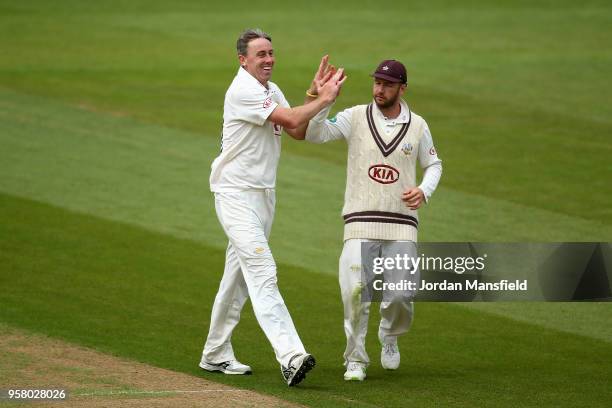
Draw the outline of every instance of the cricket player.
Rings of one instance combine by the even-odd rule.
[[[442,166],[437,154],[428,125],[422,117],[411,111],[402,97],[407,87],[406,69],[400,61],[384,60],[373,74],[373,100],[370,104],[351,107],[326,120],[329,110],[325,109],[310,121],[306,133],[306,140],[317,144],[344,138],[348,144],[347,177],[343,213],[344,223],[344,245],[339,264],[339,278],[344,308],[344,326],[347,342],[344,358],[346,370],[344,380],[365,380],[369,359],[365,347],[369,308],[369,302],[360,302],[362,283],[361,271],[362,259],[361,248],[364,241],[381,256],[391,258],[401,253],[416,257],[417,230],[419,225],[417,209],[430,198],[436,188],[442,173]],[[413,303],[402,294],[380,304],[381,319],[378,334],[382,346],[381,363],[384,368],[392,370],[399,368],[400,360],[397,338],[408,331],[413,319]],[[424,169],[423,179],[419,185],[416,179],[416,162]]]
[[[315,358],[306,352],[277,286],[276,266],[268,244],[275,208],[275,184],[281,144],[280,138],[283,128],[289,135],[302,139],[309,120],[322,109],[332,104],[345,80],[341,69],[331,72],[325,56],[308,93],[317,96],[316,101],[292,109],[278,86],[270,80],[276,62],[271,37],[259,29],[249,29],[242,33],[236,43],[240,68],[225,95],[221,152],[211,165],[210,187],[215,196],[215,205],[217,216],[229,240],[223,277],[214,302],[208,335],[199,365],[202,369],[230,374],[251,374],[251,368],[236,359],[231,342],[232,333],[240,318],[240,313],[246,301],[250,297],[257,321],[272,345],[284,379],[289,386],[297,385],[315,365]]]

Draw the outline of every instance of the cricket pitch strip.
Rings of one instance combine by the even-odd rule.
[[[89,349],[39,335],[29,333],[0,324],[0,389],[64,389],[68,391],[67,400],[24,402],[0,400],[0,408],[29,406],[66,408],[73,407],[216,407],[220,405],[235,407],[294,407],[299,406],[277,398],[209,381],[205,379],[144,364],[108,355]]]

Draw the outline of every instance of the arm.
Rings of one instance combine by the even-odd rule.
[[[285,132],[293,138],[297,140],[304,140],[306,136],[306,130],[308,126],[308,122],[294,129],[284,128]],[[316,100],[316,97],[312,97],[307,95],[304,101],[304,106]],[[325,109],[319,112],[327,111],[330,111]],[[308,92],[310,93],[310,89]]]
[[[437,162],[428,166],[424,170],[423,179],[419,187],[424,194],[425,202],[428,202],[431,196],[437,187],[442,174],[442,166],[441,162]]]
[[[277,106],[271,114],[268,119],[274,123],[290,129],[294,129],[305,124],[323,108],[333,103],[347,77],[343,76],[343,69],[341,68],[323,85],[317,98],[311,103],[293,108],[285,108]]]
[[[271,114],[268,119],[274,123],[289,129],[294,129],[306,123],[317,113],[332,102],[332,100],[326,100],[322,98],[319,98],[312,103],[292,108],[285,108],[277,106]]]
[[[304,105],[315,101],[321,88],[336,72],[336,68],[332,65],[328,65],[329,56],[325,54],[322,58],[318,69],[308,90],[304,101]],[[287,133],[296,140],[304,140],[306,135],[306,130],[308,126],[308,122],[294,129],[285,128],[286,133]]]
[[[329,57],[326,54],[322,59],[320,65],[308,91],[306,92],[306,96],[303,107],[311,108],[313,107],[308,105],[314,105],[315,114],[325,107],[330,105],[338,96],[342,85],[347,78],[344,74],[344,70],[328,64]],[[291,127],[291,123],[284,127],[286,132],[295,139],[300,140],[304,140],[309,120],[314,116],[309,114],[307,120],[303,121],[300,120],[298,126]],[[328,99],[330,92],[333,96],[330,103]],[[282,114],[284,112],[278,111]]]
[[[319,144],[344,138],[346,139],[350,136],[351,130],[351,126],[352,108],[347,109],[339,113],[334,117],[330,119],[327,119],[331,107],[331,105],[317,114],[309,123],[306,132],[306,140],[310,142]]]
[[[423,179],[421,183],[418,187],[412,188],[403,193],[402,199],[410,209],[417,210],[423,202],[427,202],[437,187],[442,174],[442,162],[438,157],[435,149],[430,131],[426,124],[419,145],[418,159],[421,166],[424,170]]]

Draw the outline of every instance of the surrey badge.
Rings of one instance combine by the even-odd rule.
[[[413,147],[411,143],[405,143],[402,148],[401,151],[407,156],[411,155],[412,151],[413,151]]]

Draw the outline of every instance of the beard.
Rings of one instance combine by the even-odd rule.
[[[390,98],[383,102],[379,103],[377,99],[375,97],[375,102],[377,105],[379,109],[384,109],[392,107],[397,101],[399,97],[399,91],[396,95]]]

